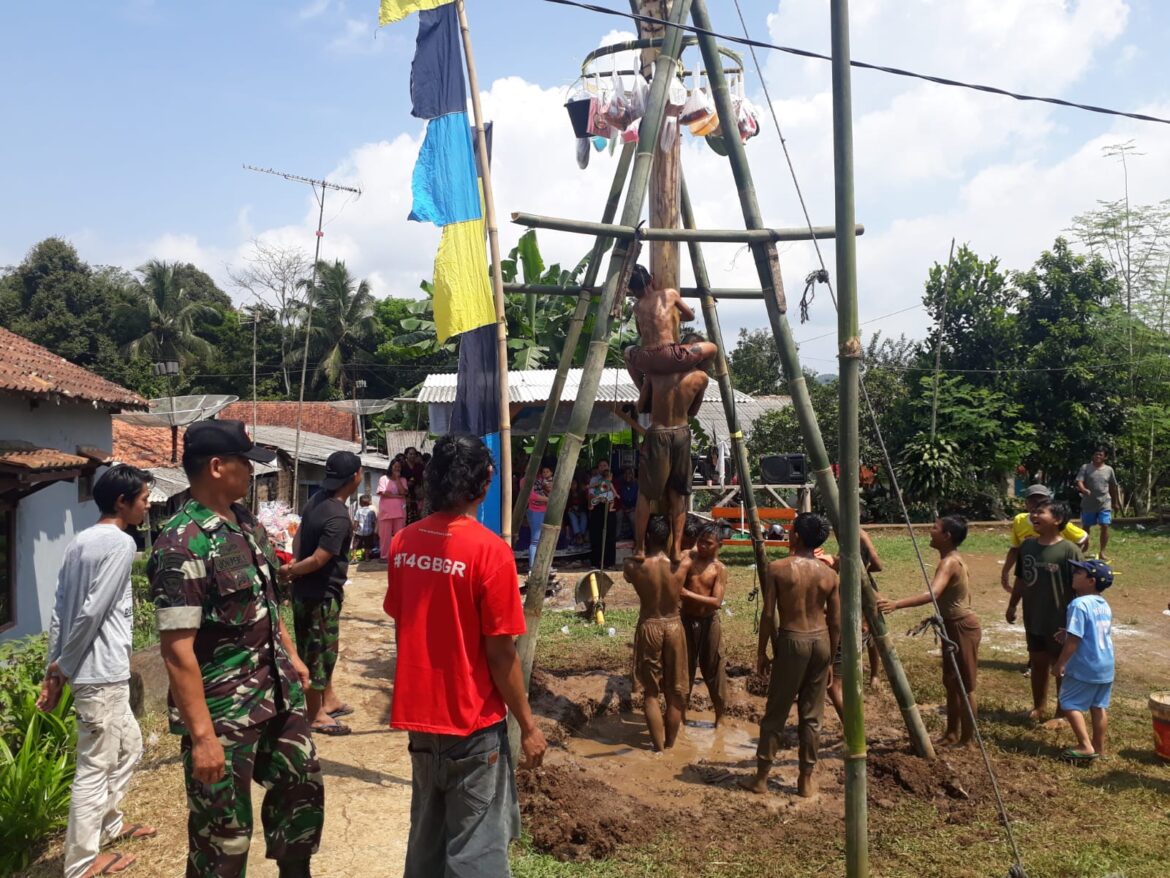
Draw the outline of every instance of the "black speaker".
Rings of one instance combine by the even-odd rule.
[[[760,460],[761,475],[764,484],[776,484],[803,485],[806,481],[806,460],[804,454],[763,455]]]

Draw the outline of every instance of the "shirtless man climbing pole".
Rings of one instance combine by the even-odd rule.
[[[664,375],[651,373],[646,376],[646,386],[651,389],[650,426],[644,436],[638,478],[638,498],[635,510],[635,536],[634,559],[645,558],[645,540],[652,504],[664,498],[668,501],[671,535],[670,558],[676,562],[681,561],[686,512],[686,499],[690,494],[693,473],[689,419],[699,411],[709,380],[705,372],[695,370],[681,376],[676,374]]]
[[[670,531],[666,519],[660,515],[649,520],[645,538],[651,555],[643,560],[628,559],[624,564],[623,575],[633,586],[641,602],[634,643],[635,674],[644,691],[644,713],[654,749],[660,752],[673,746],[683,719],[684,700],[689,691],[686,639],[679,613],[682,592],[690,564],[673,562],[665,554]],[[666,698],[665,720],[659,698],[660,694]]]
[[[763,795],[767,790],[767,782],[793,700],[797,700],[799,721],[799,796],[810,797],[816,793],[814,774],[827,686],[832,674],[832,657],[840,640],[840,600],[838,575],[814,556],[814,550],[823,544],[831,530],[825,518],[812,513],[801,513],[794,522],[790,539],[790,556],[769,564],[764,589],[764,604],[759,632],[758,671],[763,674],[772,665],[765,712],[761,719],[756,774],[739,782],[746,790]],[[768,641],[772,641],[773,661],[767,658]],[[783,627],[777,628],[777,613]]]
[[[705,341],[696,341],[684,344],[679,343],[679,323],[694,321],[694,311],[685,303],[676,289],[655,289],[652,276],[643,266],[639,265],[634,268],[629,284],[629,293],[637,300],[633,310],[641,345],[631,345],[623,351],[627,368],[640,393],[638,412],[649,412],[651,387],[644,380],[651,374],[675,375],[704,367],[706,363],[714,358],[718,349],[715,344]]]

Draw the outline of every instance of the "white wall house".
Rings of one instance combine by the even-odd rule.
[[[112,446],[111,414],[116,411],[146,409],[146,401],[132,392],[95,375],[6,330],[0,328],[0,639],[39,633],[48,627],[62,553],[74,534],[98,521],[98,509],[88,494],[94,473],[109,460]]]

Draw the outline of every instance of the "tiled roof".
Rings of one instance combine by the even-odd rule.
[[[91,465],[93,460],[89,457],[68,453],[55,449],[38,447],[31,443],[20,441],[0,441],[0,465],[17,468],[31,472],[75,469]]]
[[[66,360],[6,329],[0,327],[0,392],[40,399],[62,398],[99,403],[116,409],[145,410],[148,402],[137,394]]]
[[[300,430],[355,443],[359,442],[354,415],[340,411],[323,402],[305,402],[303,409]],[[256,423],[261,426],[296,428],[298,402],[257,402],[256,407]],[[253,406],[251,402],[240,401],[229,405],[218,413],[217,417],[221,419],[233,419],[243,421],[251,432],[253,425]]]
[[[112,421],[113,433],[113,456],[118,462],[146,469],[174,466],[171,459],[171,427],[151,427],[129,424],[115,417]],[[184,428],[179,428],[177,451],[181,457]]]

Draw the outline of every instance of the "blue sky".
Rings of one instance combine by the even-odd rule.
[[[257,236],[311,246],[314,211],[305,189],[240,168],[246,162],[363,186],[361,201],[331,200],[324,256],[340,256],[384,293],[411,294],[429,270],[437,235],[406,222],[409,174],[423,126],[409,115],[407,92],[415,23],[376,28],[377,0],[177,3],[170,0],[9,4],[5,21],[8,85],[0,94],[0,110],[11,123],[0,144],[8,209],[0,213],[0,264],[12,263],[46,234],[68,236],[88,261],[133,266],[152,256],[191,259],[221,279]],[[1120,170],[1100,156],[1101,145],[1133,138],[1143,153],[1130,169],[1136,202],[1170,198],[1170,126],[1132,123],[858,72],[854,74],[859,216],[869,230],[859,247],[863,320],[916,305],[929,262],[944,259],[951,235],[1022,269],[1066,226],[1072,215],[1120,193]],[[1170,41],[1170,6],[1151,0],[855,0],[853,43],[858,58],[1089,102],[1170,115],[1164,48]],[[610,159],[600,156],[582,173],[573,164],[573,142],[560,105],[584,54],[625,23],[536,0],[468,0],[482,85],[488,110],[499,125],[496,158],[500,211],[521,210],[595,218],[609,181]],[[771,54],[765,57],[769,84],[817,223],[833,222],[827,64]],[[827,0],[741,0],[754,35],[822,51],[828,46]],[[696,140],[685,151],[702,225],[740,224],[727,167]],[[749,146],[766,219],[777,226],[801,222],[774,134],[767,130]],[[709,258],[717,284],[750,285],[750,261],[734,248],[713,249]],[[810,248],[796,245],[782,254],[792,296],[814,262]],[[760,306],[727,303],[724,333],[764,323]],[[586,246],[563,236],[544,236],[541,243],[552,256],[573,262]],[[925,326],[918,311],[870,326],[919,336]],[[804,354],[819,370],[831,369],[832,339],[810,342]],[[738,32],[732,4],[708,0],[717,28]],[[832,314],[814,308],[814,323],[796,330],[801,340],[832,330]],[[748,95],[762,103],[758,80],[748,76]],[[508,247],[517,233],[505,226],[502,239]]]

